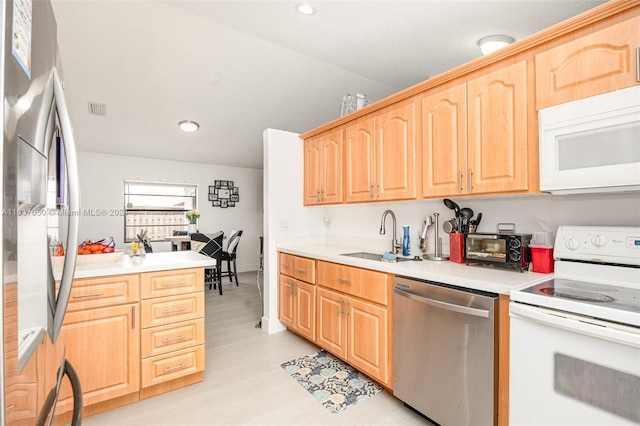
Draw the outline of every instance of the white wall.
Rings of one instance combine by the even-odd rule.
[[[223,230],[228,237],[232,229],[243,229],[243,235],[238,246],[237,265],[238,271],[257,270],[259,263],[259,238],[262,234],[262,170],[207,164],[172,161],[112,155],[88,152],[78,152],[78,157],[81,195],[80,239],[98,240],[113,235],[118,248],[124,248],[124,217],[120,213],[124,206],[124,179],[135,179],[175,182],[198,183],[198,207],[202,213],[198,223],[198,229],[203,232],[212,232]],[[239,189],[240,200],[234,208],[214,208],[207,199],[208,185],[213,185],[215,180],[232,180]],[[158,252],[171,250],[169,242],[153,242],[153,249]],[[106,208],[107,216],[96,216],[90,214]]]
[[[295,237],[310,239],[315,234],[322,234],[324,230],[315,226],[322,212],[316,209],[307,209],[302,206],[303,186],[303,155],[302,142],[295,133],[271,129],[266,129],[263,134],[264,148],[264,221],[265,225],[264,258],[264,291],[262,329],[269,333],[284,330],[284,326],[277,320],[278,310],[277,298],[278,278],[278,262],[276,248],[279,240]]]

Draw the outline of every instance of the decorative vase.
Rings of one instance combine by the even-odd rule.
[[[197,231],[197,226],[195,221],[191,221],[188,226],[188,232],[189,234],[196,233]]]

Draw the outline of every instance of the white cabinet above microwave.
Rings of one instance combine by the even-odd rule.
[[[545,108],[539,110],[540,160],[540,187],[542,191],[560,194],[609,192],[614,191],[640,191],[640,85],[629,88]]]

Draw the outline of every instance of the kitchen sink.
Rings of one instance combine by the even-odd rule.
[[[408,261],[413,260],[410,258],[397,257],[396,260],[391,260],[383,259],[383,255],[374,253],[364,252],[357,252],[353,253],[345,253],[340,255],[372,260],[395,263],[396,262]]]

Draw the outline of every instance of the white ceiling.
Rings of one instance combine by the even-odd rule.
[[[302,133],[336,118],[344,94],[366,93],[369,100],[378,100],[480,56],[477,41],[486,35],[505,34],[517,40],[605,2],[596,0],[408,1],[312,1],[317,13],[309,17],[297,14],[291,1],[253,1],[53,0],[61,59],[78,148],[86,151],[257,168],[262,168],[262,131],[268,127]],[[177,121],[189,118],[200,123],[201,129],[192,135],[178,131]],[[106,117],[89,115],[87,102],[106,104]]]

